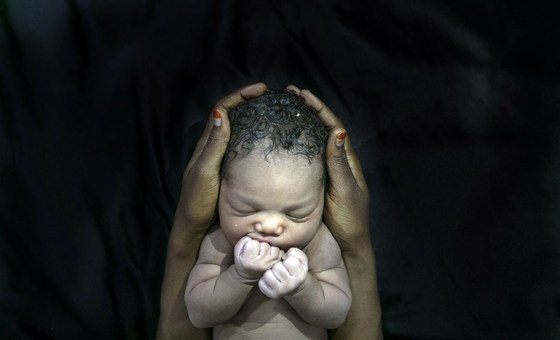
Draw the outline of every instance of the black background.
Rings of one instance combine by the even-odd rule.
[[[262,80],[274,88],[293,83],[312,90],[343,119],[362,163],[371,193],[371,232],[377,260],[385,339],[560,339],[560,76],[559,19],[553,2],[503,1],[261,1],[97,0],[38,1],[0,0],[0,339],[151,339],[155,335],[167,240],[180,190],[181,175],[215,101],[241,86]]]

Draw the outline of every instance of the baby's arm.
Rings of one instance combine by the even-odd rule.
[[[220,229],[216,229],[207,235],[202,242],[197,262],[188,278],[185,294],[185,300],[190,320],[198,328],[208,328],[226,322],[236,315],[250,294],[255,284],[266,270],[279,260],[284,255],[278,248],[244,237],[236,245],[234,249],[225,238]]]
[[[318,232],[315,240],[311,242],[307,250],[307,255],[299,249],[291,248],[286,254],[283,261],[275,264],[270,270],[266,271],[259,283],[259,287],[264,294],[272,298],[283,297],[293,307],[303,320],[310,324],[320,327],[330,329],[339,327],[344,321],[350,308],[352,299],[348,276],[341,255],[340,248],[330,232],[326,227],[322,226]]]

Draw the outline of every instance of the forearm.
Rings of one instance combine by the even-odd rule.
[[[320,327],[330,329],[338,327],[343,323],[350,308],[352,301],[351,294],[331,283],[320,281],[309,273],[306,278],[301,287],[295,294],[289,296],[285,296],[285,299],[307,323]]]
[[[359,252],[343,252],[343,257],[350,280],[351,289],[354,297],[351,308],[346,320],[342,326],[337,329],[330,332],[331,338],[335,340],[358,339],[373,339],[378,340],[383,339],[381,323],[381,310],[377,287],[375,257],[368,237],[367,239],[361,241],[363,244],[356,243],[351,249],[359,249]]]
[[[187,311],[183,298],[187,280],[188,274],[194,265],[196,260],[198,251],[204,235],[188,234],[188,230],[187,223],[179,212],[176,216],[170,235],[167,253],[165,272],[162,284],[160,303],[160,315],[157,333],[157,340],[201,339],[211,339],[211,331],[197,328],[191,323],[187,316]]]
[[[257,280],[249,281],[245,280],[237,274],[234,265],[228,266],[230,267],[216,277],[206,278],[200,282],[189,283],[185,295],[185,300],[191,322],[198,327],[205,328],[215,326],[226,322],[235,316],[246,300],[251,293]],[[209,265],[197,265],[191,274],[197,276],[199,272],[204,274],[205,270],[204,266],[211,266]]]

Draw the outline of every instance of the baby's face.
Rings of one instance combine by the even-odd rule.
[[[255,149],[248,156],[231,162],[221,183],[219,206],[220,224],[223,232],[230,243],[234,246],[244,235],[286,250],[292,247],[303,248],[312,239],[322,222],[322,213],[324,201],[323,166],[320,159],[312,161],[311,165],[305,157],[282,154],[269,154],[267,163],[261,150]]]

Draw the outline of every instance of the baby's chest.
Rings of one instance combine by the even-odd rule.
[[[234,319],[241,321],[257,322],[257,323],[261,322],[265,323],[270,321],[279,322],[283,320],[288,320],[297,315],[293,308],[283,299],[271,299],[263,295],[257,287],[240,310]]]

